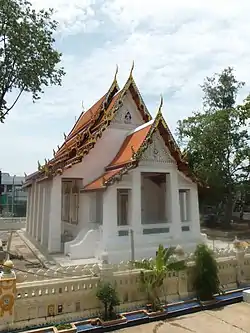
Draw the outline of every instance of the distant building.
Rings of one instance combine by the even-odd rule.
[[[11,216],[22,217],[26,216],[27,193],[22,189],[22,185],[25,179],[25,177],[13,175],[13,176],[8,173],[1,172],[1,179],[0,183],[1,187],[0,200],[0,216]]]

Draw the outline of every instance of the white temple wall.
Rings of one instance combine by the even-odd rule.
[[[107,128],[104,132],[102,136],[96,143],[95,148],[91,149],[88,155],[84,157],[83,161],[75,165],[71,168],[64,171],[63,176],[65,178],[83,178],[83,184],[84,186],[101,176],[104,172],[104,168],[110,163],[118,152],[127,134],[127,130],[124,130],[112,128]]]

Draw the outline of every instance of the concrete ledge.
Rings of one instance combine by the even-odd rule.
[[[25,228],[26,224],[26,218],[14,218],[10,217],[12,218],[0,218],[0,230],[7,230],[5,231],[14,230],[19,230],[23,228]]]
[[[250,303],[250,289],[246,290],[244,290],[243,293],[243,301],[247,303]]]

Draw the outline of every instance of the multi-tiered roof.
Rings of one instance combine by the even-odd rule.
[[[163,117],[161,110],[162,106],[162,99],[156,118],[153,120],[144,103],[132,75],[133,66],[132,68],[129,77],[123,88],[120,90],[117,82],[117,70],[113,81],[109,89],[104,96],[99,99],[88,111],[82,112],[69,134],[64,136],[64,143],[58,148],[57,152],[53,151],[54,157],[50,160],[45,160],[44,166],[38,163],[38,171],[30,175],[26,179],[26,187],[34,181],[39,181],[63,174],[64,170],[70,168],[75,164],[80,163],[95,145],[98,140],[101,140],[103,132],[107,129],[114,118],[118,110],[122,105],[125,94],[129,91],[145,123],[137,129],[125,139],[118,153],[110,164],[105,169],[103,174],[97,179],[85,187],[85,190],[94,190],[104,188],[120,178],[131,169],[137,166],[141,156],[151,142],[153,133],[158,130],[171,154],[176,161],[178,169],[187,176],[194,179],[188,167],[187,163],[183,157]]]

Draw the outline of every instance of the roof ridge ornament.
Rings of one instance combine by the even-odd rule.
[[[82,100],[81,105],[83,114],[84,113],[86,112],[83,102]]]
[[[117,63],[116,65],[116,69],[114,77],[114,82],[117,82],[117,78],[118,70],[119,69]]]
[[[130,73],[129,77],[132,78],[132,76],[134,68],[134,61],[133,59],[132,66],[130,72]]]
[[[160,98],[160,102],[157,115],[160,115],[158,116],[162,115],[163,100],[163,96],[161,93]]]

